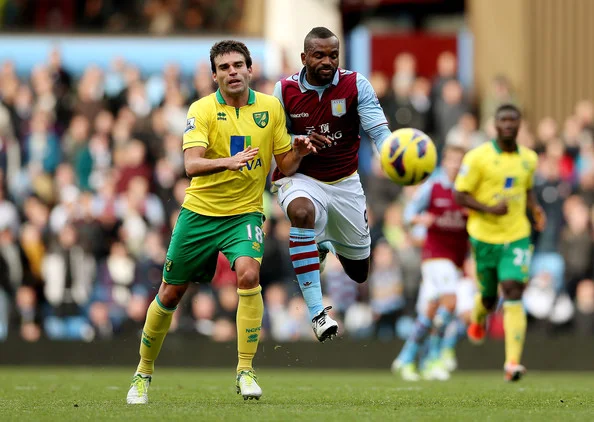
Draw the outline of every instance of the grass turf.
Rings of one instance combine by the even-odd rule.
[[[143,406],[127,406],[125,400],[131,373],[130,368],[60,368],[0,367],[0,421],[146,420],[263,421],[317,420],[330,421],[398,420],[403,421],[480,421],[591,420],[594,409],[591,373],[531,373],[519,383],[503,383],[501,372],[457,372],[449,382],[429,382],[407,383],[385,371],[349,371],[279,370],[269,369],[257,371],[264,394],[260,401],[245,401],[235,393],[233,370],[173,369],[159,369],[149,391],[150,404]]]

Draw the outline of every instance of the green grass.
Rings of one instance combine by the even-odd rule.
[[[523,421],[546,420],[581,421],[592,420],[594,411],[593,377],[591,373],[530,373],[522,382],[511,384],[503,383],[501,372],[457,372],[449,382],[428,382],[406,383],[384,371],[363,371],[265,370],[257,371],[264,394],[260,401],[245,401],[235,393],[233,370],[159,369],[149,392],[150,404],[145,406],[126,406],[125,400],[131,373],[131,368],[30,368],[0,367],[0,420],[29,421],[119,420],[202,421],[362,421],[366,420],[433,421]]]

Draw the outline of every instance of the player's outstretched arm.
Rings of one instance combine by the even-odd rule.
[[[531,212],[534,222],[534,226],[535,230],[541,232],[545,229],[546,225],[546,214],[544,210],[538,203],[537,199],[536,194],[532,188],[527,191],[527,209]]]
[[[504,215],[508,213],[508,208],[507,201],[503,200],[493,206],[489,206],[478,201],[469,193],[467,192],[454,191],[454,195],[455,201],[461,206],[477,211],[497,215]]]
[[[316,153],[317,149],[316,148],[308,137],[298,136],[294,139],[292,148],[290,151],[280,154],[275,155],[275,159],[277,166],[282,173],[287,176],[293,175],[298,169],[301,162],[302,158],[311,153]]]
[[[249,147],[231,157],[212,159],[205,158],[206,148],[200,146],[196,147],[188,148],[184,151],[184,163],[187,176],[191,178],[194,177],[207,175],[229,170],[235,171],[239,170],[245,166],[247,162],[253,160],[259,152],[259,148],[255,148]]]

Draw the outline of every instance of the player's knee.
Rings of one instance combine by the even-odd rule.
[[[489,311],[490,311],[494,310],[497,303],[497,297],[482,297],[482,302],[484,307]]]
[[[185,292],[187,288],[187,283],[183,285],[177,285],[162,283],[158,293],[158,298],[162,305],[168,308],[175,308],[179,303]]]
[[[255,269],[246,269],[237,274],[238,289],[251,289],[257,287],[259,283],[259,272]]]
[[[367,281],[368,277],[368,271],[357,271],[355,272],[347,273],[348,276],[354,281],[359,284],[365,283]]]
[[[521,300],[524,288],[523,284],[516,282],[508,282],[503,285],[502,283],[502,288],[504,299],[507,300],[514,301]]]
[[[313,228],[315,223],[315,208],[313,204],[310,200],[304,201],[293,200],[289,206],[287,213],[293,227],[306,228]]]

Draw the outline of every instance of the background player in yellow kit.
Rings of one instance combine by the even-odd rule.
[[[530,241],[531,227],[527,215],[527,210],[532,214],[536,230],[542,230],[546,223],[545,211],[538,205],[533,189],[533,179],[538,159],[535,152],[517,144],[516,139],[521,121],[521,113],[515,106],[506,104],[499,107],[495,115],[497,138],[476,148],[467,154],[455,183],[455,198],[459,204],[470,209],[467,227],[475,259],[480,290],[472,314],[472,322],[467,331],[470,340],[477,343],[483,341],[486,335],[485,324],[488,313],[494,310],[498,297],[498,285],[500,285],[503,298],[506,359],[504,366],[506,380],[513,381],[520,379],[527,369],[519,363],[523,348],[527,322],[521,299],[523,290],[528,279],[532,248]]]

